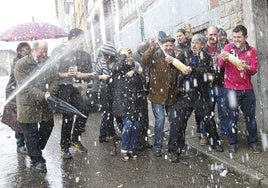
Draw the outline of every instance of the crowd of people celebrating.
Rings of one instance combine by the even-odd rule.
[[[258,62],[256,49],[248,44],[246,27],[238,24],[232,31],[232,42],[228,41],[226,31],[213,25],[208,26],[205,34],[192,34],[190,26],[178,29],[175,38],[160,30],[157,36],[139,43],[135,52],[126,46],[117,51],[113,42],[104,43],[100,50],[96,66],[93,71],[89,54],[82,49],[84,31],[77,28],[70,30],[67,42],[55,48],[49,58],[47,54],[48,46],[46,42],[40,41],[35,42],[31,49],[28,43],[19,44],[17,50],[18,55],[14,61],[7,90],[7,97],[18,87],[23,87],[15,98],[6,105],[3,113],[2,122],[9,125],[16,123],[13,127],[16,136],[18,153],[26,154],[30,157],[32,165],[38,172],[47,173],[46,161],[43,157],[42,152],[52,132],[54,124],[53,116],[55,112],[46,101],[51,96],[55,96],[69,103],[85,114],[89,114],[89,109],[75,83],[93,81],[92,93],[100,93],[101,115],[99,138],[99,143],[110,142],[115,145],[120,142],[121,161],[137,160],[137,152],[147,148],[153,148],[153,152],[156,157],[161,157],[163,153],[163,143],[165,120],[167,116],[169,123],[169,129],[168,150],[171,162],[178,162],[185,145],[187,122],[194,111],[197,130],[200,135],[200,145],[209,147],[218,152],[224,151],[222,142],[227,142],[229,151],[234,153],[238,152],[237,122],[241,110],[245,118],[248,147],[255,153],[261,152],[258,145],[257,128],[255,116],[256,101],[251,76],[257,72]],[[67,160],[73,157],[69,149],[71,145],[81,152],[87,152],[87,148],[81,140],[88,119],[68,112],[61,112],[62,116],[61,135],[60,145],[62,158]],[[149,114],[148,102],[150,102],[154,121],[154,135],[153,144],[149,143],[148,133],[149,127]],[[24,86],[28,76],[41,70],[46,62],[52,65],[40,73],[38,77]],[[120,130],[119,134],[115,129],[115,121]],[[175,67],[175,62],[180,65]]]

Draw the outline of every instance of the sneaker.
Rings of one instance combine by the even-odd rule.
[[[155,156],[157,157],[161,157],[162,155],[162,151],[160,150],[156,150],[154,153]]]
[[[108,139],[105,137],[101,138],[99,138],[99,142],[101,143],[108,142]]]
[[[144,148],[152,148],[154,146],[152,145],[151,145],[147,140],[143,145]]]
[[[259,147],[258,147],[257,143],[254,143],[250,145],[250,149],[253,153],[257,154],[261,152]]]
[[[136,160],[137,160],[137,155],[135,153],[131,152],[128,153],[129,159]]]
[[[121,139],[121,137],[115,134],[115,135],[111,137],[116,141],[120,141]]]
[[[61,156],[65,159],[69,159],[73,158],[72,154],[70,153],[69,148],[64,148],[66,149],[62,149],[61,152]]]
[[[74,146],[78,151],[82,152],[86,152],[89,150],[85,147],[84,147],[80,141],[73,141],[71,142],[72,146]]]
[[[208,140],[207,137],[203,136],[205,137],[201,137],[200,142],[200,146],[204,146],[208,144]]]
[[[20,146],[22,147],[17,147],[17,152],[22,154],[27,155],[27,153],[28,155],[27,150],[25,146]]]

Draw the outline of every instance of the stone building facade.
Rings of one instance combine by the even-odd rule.
[[[118,50],[122,47],[126,46],[135,50],[137,45],[141,40],[148,39],[154,36],[161,30],[166,32],[174,36],[177,30],[187,24],[191,24],[193,32],[204,32],[208,25],[213,24],[226,30],[229,38],[232,39],[232,29],[238,24],[244,24],[248,29],[248,42],[258,49],[259,57],[259,71],[253,78],[257,99],[257,112],[256,114],[259,128],[268,132],[268,82],[265,76],[268,71],[267,63],[268,35],[268,0],[173,0],[81,0],[73,0],[74,8],[79,7],[74,10],[74,16],[79,16],[80,18],[75,18],[75,23],[72,25],[82,28],[86,28],[87,38],[86,43],[88,51],[92,54],[92,58],[95,60],[97,56],[98,50],[102,44],[108,41],[114,42]],[[86,22],[78,23],[82,16],[85,16]]]

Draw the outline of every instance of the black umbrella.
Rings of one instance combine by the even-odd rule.
[[[83,114],[76,108],[70,104],[65,101],[54,96],[51,96],[47,98],[47,102],[50,108],[56,111],[56,112],[63,113],[70,113],[72,114],[81,116],[86,118],[88,117]]]

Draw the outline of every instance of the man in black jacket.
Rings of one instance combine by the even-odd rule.
[[[209,92],[208,93],[209,83],[207,78],[207,74],[212,71],[211,62],[211,56],[203,50],[205,42],[204,36],[200,34],[197,34],[192,37],[191,44],[191,48],[187,50],[180,54],[179,59],[180,61],[189,66],[189,72],[184,74],[183,81],[182,86],[182,94],[178,100],[177,115],[178,113],[177,119],[178,131],[172,135],[170,139],[171,143],[171,162],[178,162],[178,157],[182,150],[185,146],[185,132],[187,125],[187,121],[194,109],[198,116],[202,118],[211,141],[210,144],[212,148],[218,151],[222,152],[224,150],[220,144],[219,137],[216,129],[216,125],[214,120],[212,111],[210,103]]]

